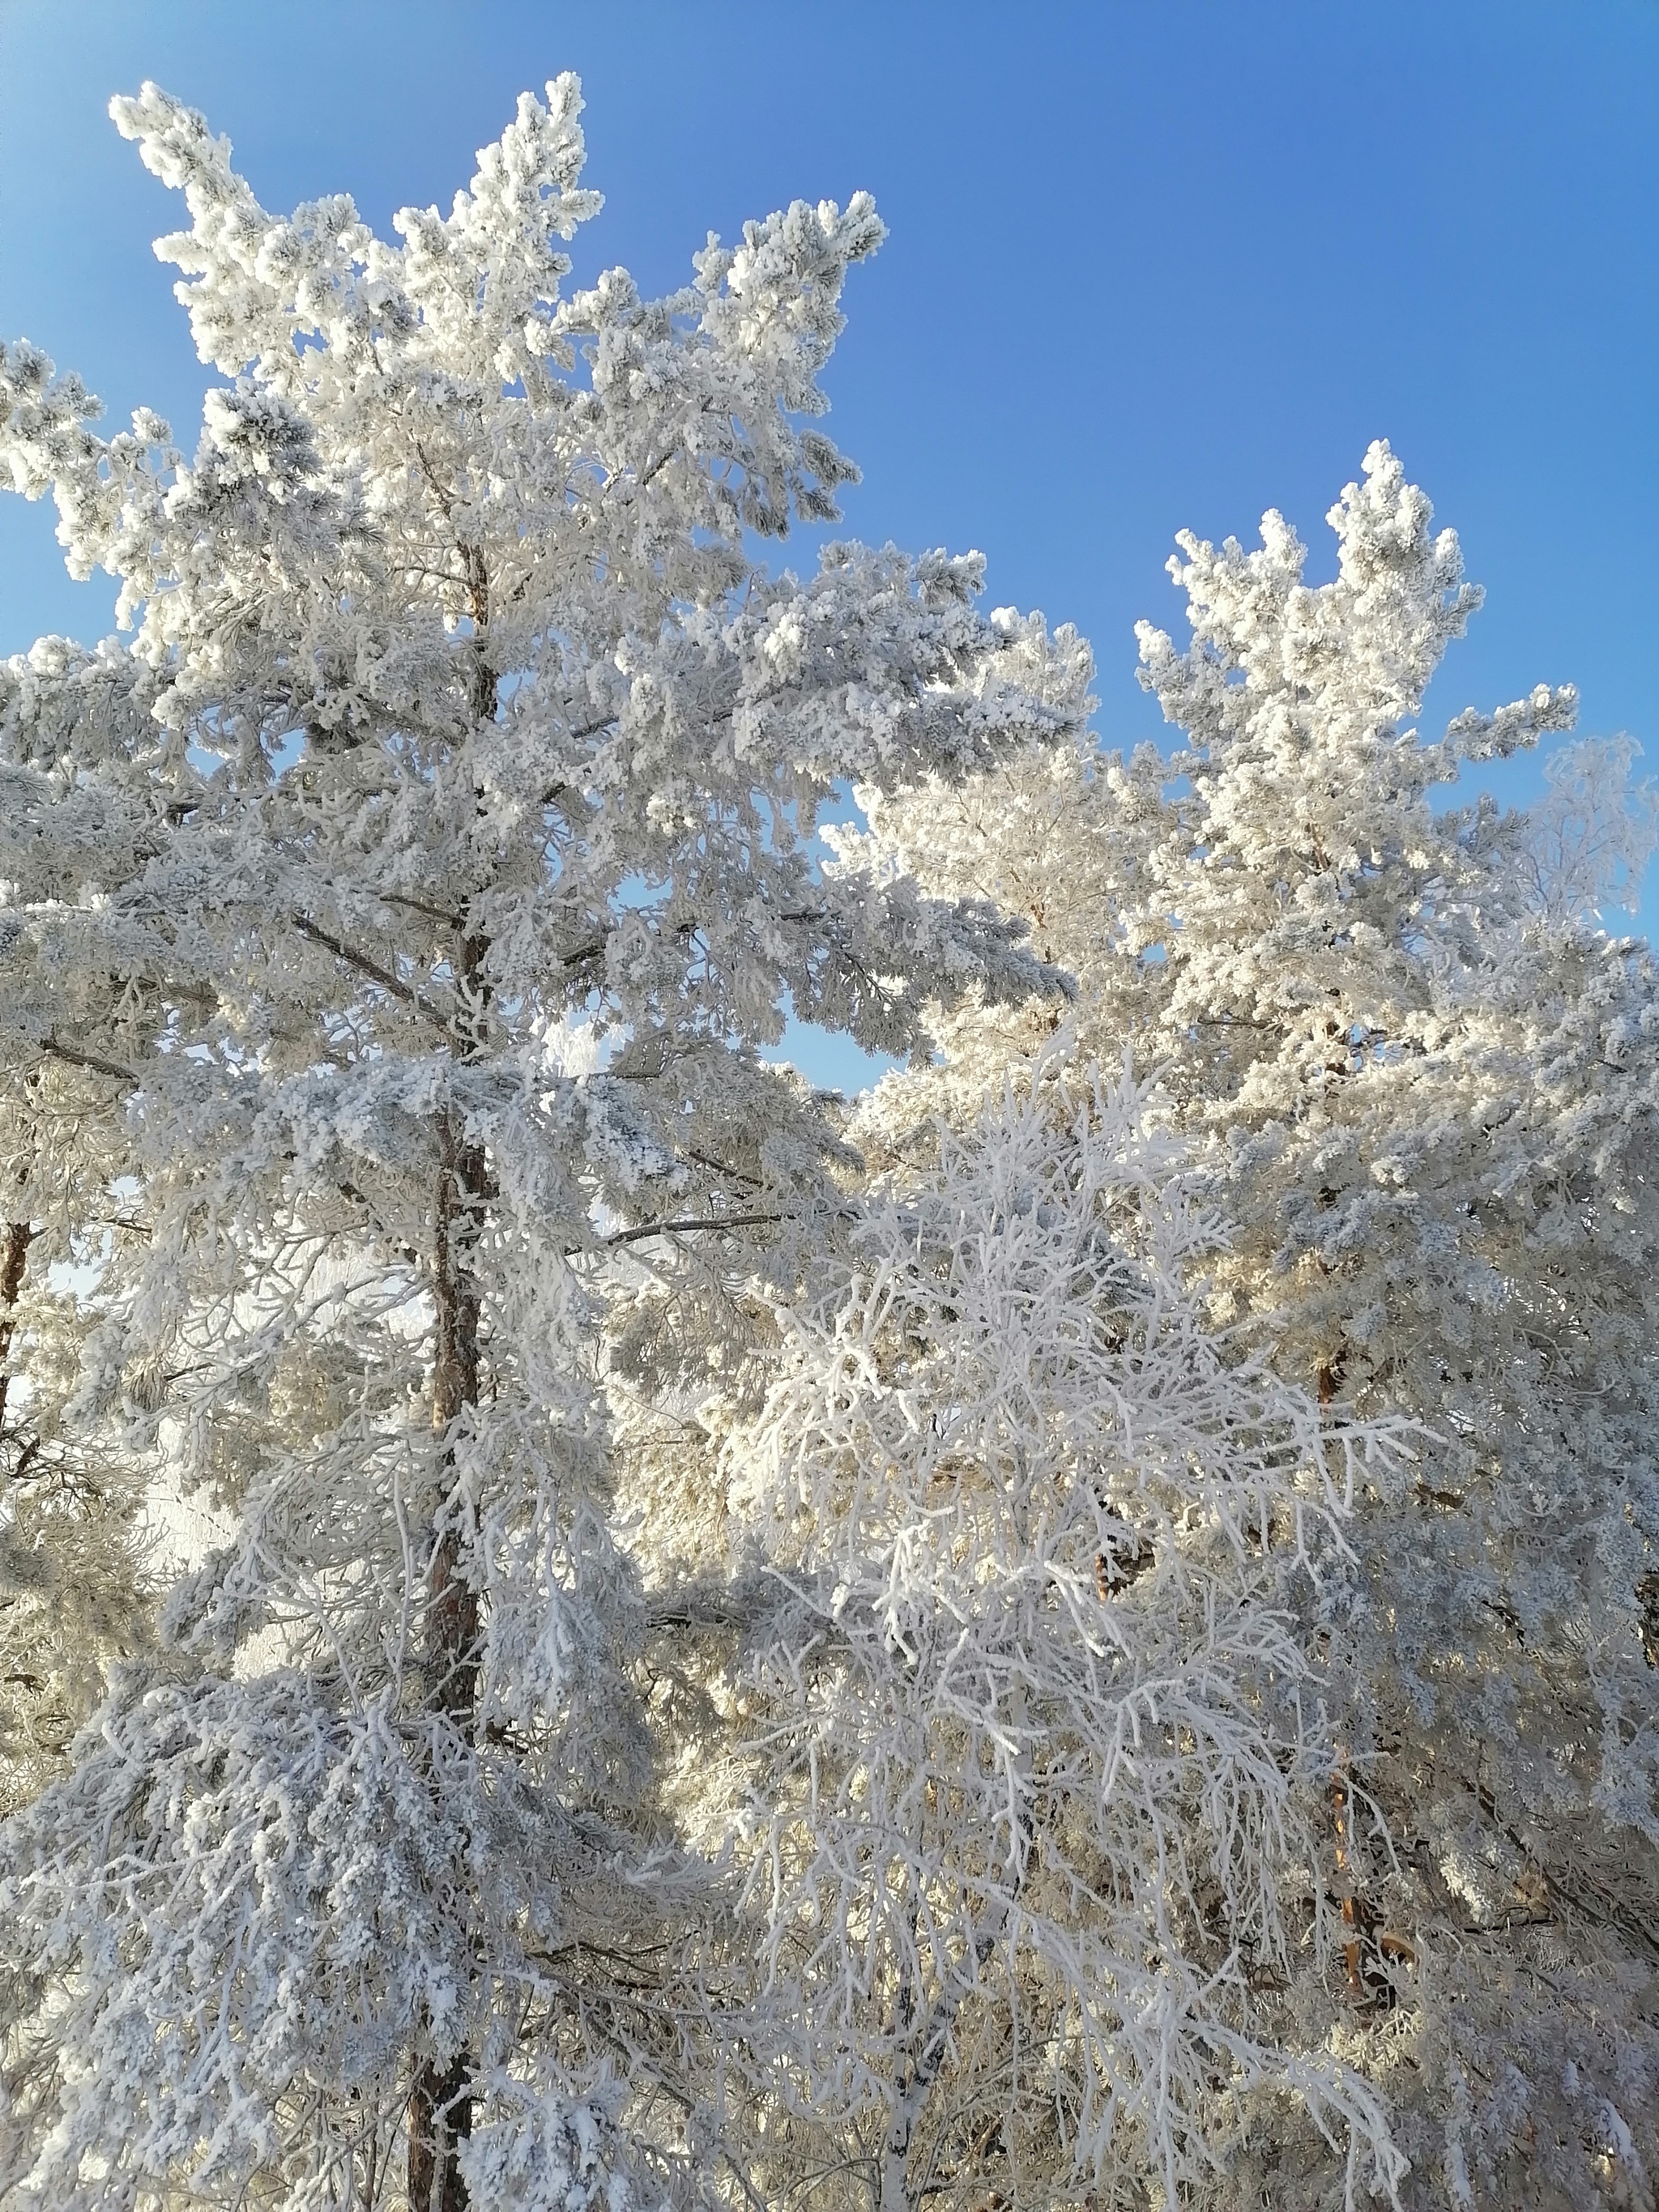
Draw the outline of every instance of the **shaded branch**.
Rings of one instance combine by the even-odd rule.
[[[655,1236],[707,1230],[728,1231],[739,1228],[777,1224],[787,1218],[784,1214],[773,1212],[753,1212],[712,1218],[676,1219],[656,1221],[617,1231],[600,1241],[607,1247],[625,1244]]]
[[[295,927],[309,940],[331,951],[335,956],[442,1029],[449,1029],[448,1018],[419,992],[369,956],[361,952],[307,917],[296,913],[290,917]]]
[[[41,1042],[41,1049],[52,1055],[130,1086],[136,1085],[140,1079],[135,1070],[63,1043],[50,1033]]]

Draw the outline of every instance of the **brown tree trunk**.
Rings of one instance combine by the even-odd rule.
[[[441,2069],[430,2059],[422,2063],[410,2099],[407,2188],[410,2212],[467,2212],[467,2191],[459,2166],[459,2146],[471,2135],[472,2100],[467,2087],[471,2057],[463,2051]]]
[[[453,1119],[447,1109],[442,1121],[434,1275],[436,1336],[432,1425],[439,1437],[447,1437],[459,1415],[478,1402],[480,1295],[470,1258],[486,1195],[487,1171],[482,1147],[458,1140]],[[477,1595],[460,1573],[461,1531],[450,1524],[436,1541],[430,1566],[425,1627],[425,1684],[429,1705],[466,1725],[471,1714],[477,1669]],[[453,1468],[453,1449],[446,1449],[446,1474]]]
[[[459,1139],[453,1118],[446,1109],[441,1126],[441,1161],[433,1270],[436,1328],[433,1421],[437,1434],[447,1437],[459,1415],[478,1402],[480,1295],[470,1258],[489,1184],[483,1147]],[[462,1531],[447,1525],[435,1540],[429,1565],[423,1649],[425,1689],[428,1709],[470,1735],[478,1670],[478,1599],[464,1570]],[[428,2057],[417,2067],[409,2105],[407,2183],[410,2212],[465,2212],[467,2196],[459,2162],[459,2146],[471,2132],[471,2054],[463,2048],[444,2065]],[[446,1472],[453,1466],[453,1447],[446,1452]]]
[[[15,1330],[17,1309],[26,1267],[27,1252],[35,1231],[27,1222],[12,1222],[5,1225],[3,1243],[0,1243],[0,1430],[3,1430],[9,1382],[6,1362]]]
[[[479,1401],[481,1300],[471,1256],[481,1227],[490,1181],[483,1147],[465,1141],[452,1109],[444,1108],[440,1122],[440,1162],[433,1267],[436,1332],[433,1418],[434,1431],[447,1437],[459,1416]],[[407,2185],[410,2212],[466,2212],[467,2195],[458,2153],[471,2130],[471,2054],[463,2047],[443,2067],[428,2057],[416,2069],[409,2105]],[[471,1737],[478,1662],[478,1595],[463,1571],[462,1530],[450,1524],[435,1539],[428,1571],[423,1656],[427,1707]],[[498,708],[498,681],[489,651],[489,578],[482,548],[460,546],[474,629],[472,659],[466,679],[472,718],[480,726],[493,722]],[[486,937],[464,927],[453,969],[460,1000],[455,1046],[463,1060],[477,1054],[488,997]],[[446,1449],[441,1508],[450,1498],[453,1442]],[[450,503],[434,483],[447,520]]]

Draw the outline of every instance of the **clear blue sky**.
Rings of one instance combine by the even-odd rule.
[[[107,98],[150,76],[206,112],[267,206],[347,189],[377,228],[404,203],[447,204],[525,88],[570,67],[585,81],[590,181],[608,204],[578,241],[578,276],[621,261],[652,291],[683,282],[695,247],[790,199],[874,191],[892,236],[848,286],[849,326],[828,375],[833,433],[866,471],[846,501],[847,530],[867,539],[985,550],[992,597],[1076,622],[1095,644],[1104,739],[1163,734],[1134,678],[1133,619],[1174,620],[1178,604],[1162,568],[1177,526],[1250,538],[1262,508],[1279,505],[1331,568],[1323,514],[1375,435],[1387,435],[1462,540],[1489,605],[1437,683],[1425,720],[1514,697],[1541,679],[1580,686],[1585,729],[1631,731],[1659,765],[1659,0],[1141,0],[988,5],[972,0],[576,2],[573,0],[264,0],[258,7],[154,0],[0,0],[0,334],[27,335],[85,377],[119,420],[142,401],[193,443],[204,378],[149,240],[183,218],[105,118]],[[93,637],[109,627],[111,592],[64,579],[47,509],[0,499],[0,653],[52,629]],[[1652,875],[1643,926],[1659,925]]]

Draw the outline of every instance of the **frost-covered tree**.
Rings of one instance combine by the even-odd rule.
[[[994,1092],[966,1138],[943,1132],[931,1170],[890,1178],[860,1212],[848,1276],[781,1316],[782,1367],[763,1409],[725,1447],[736,1510],[763,1547],[774,1601],[753,1625],[739,1689],[751,1892],[764,1911],[769,1990],[781,1999],[783,2078],[763,2108],[765,2179],[801,2200],[879,2208],[1086,2200],[1103,2208],[1182,2204],[1254,2117],[1293,2095],[1325,2134],[1362,2196],[1389,2194],[1401,2168],[1377,2100],[1328,2053],[1277,2045],[1272,2014],[1297,1959],[1326,1957],[1332,1854],[1316,1815],[1334,1768],[1286,1591],[1298,1577],[1313,1614],[1360,1468],[1381,1478],[1401,1437],[1322,1420],[1316,1402],[1215,1338],[1189,1284],[1217,1252],[1217,1224],[1193,1203],[1178,1147],[1147,1131],[1145,1092],[1047,1055],[1024,1094]]]
[[[1546,799],[1528,815],[1433,802],[1462,770],[1571,726],[1574,695],[1545,690],[1495,714],[1461,713],[1435,743],[1413,726],[1427,682],[1480,601],[1447,532],[1382,445],[1332,513],[1340,563],[1330,585],[1303,584],[1304,547],[1274,514],[1255,552],[1183,537],[1171,571],[1188,598],[1192,646],[1141,626],[1145,679],[1187,744],[1172,759],[1040,744],[957,788],[871,795],[872,839],[848,841],[848,860],[910,866],[937,893],[986,896],[1031,921],[1036,950],[1079,978],[1076,1023],[1085,1044],[1154,1062],[1237,1231],[1212,1271],[1213,1306],[1334,1411],[1400,1409],[1425,1423],[1420,1478],[1400,1500],[1372,1499],[1362,1521],[1350,1631],[1332,1655],[1351,1765],[1387,1815],[1392,1851],[1352,1838],[1347,1971],[1364,2058],[1393,2100],[1419,2203],[1460,2206],[1647,2201],[1659,2172],[1653,2002],[1659,1959],[1659,1484],[1656,1479],[1659,981],[1645,947],[1595,926],[1629,896],[1653,842],[1653,794],[1632,788],[1628,743],[1563,746],[1548,763]],[[943,1020],[951,1066],[889,1081],[860,1132],[875,1152],[902,1146],[941,1089],[961,1106],[1011,1058],[1037,1052],[1056,1015],[1036,1000],[1021,1012],[971,1005]],[[1230,2179],[1218,2201],[1300,2202],[1290,2150]]]
[[[1659,823],[1659,793],[1650,781],[1632,784],[1632,769],[1639,750],[1628,737],[1580,741],[1558,748],[1545,763],[1546,796],[1527,811],[1524,832],[1516,842],[1517,858],[1534,912],[1560,921],[1601,921],[1613,911],[1634,912],[1643,872],[1653,851]]]
[[[27,1802],[58,1771],[78,1726],[103,1698],[110,1664],[134,1656],[149,1640],[142,1510],[153,1457],[83,1437],[73,1418],[88,1293],[52,1280],[53,1264],[91,1270],[109,1239],[131,1231],[108,1189],[109,1154],[85,1144],[80,1099],[42,1069],[23,1091],[4,1169],[11,1217],[0,1224],[0,1815]]]
[[[13,1809],[57,1771],[77,1725],[102,1697],[107,1664],[134,1654],[147,1637],[141,1504],[155,1460],[141,1445],[96,1437],[70,1417],[81,1383],[80,1351],[103,1255],[113,1241],[143,1233],[126,1204],[123,1103],[107,1083],[88,1086],[85,1065],[35,1055],[6,1066],[0,1078],[0,1809]],[[68,815],[35,887],[70,892],[100,833],[95,805],[72,826]],[[122,978],[86,971],[58,978],[62,1005],[96,1006],[100,1024],[119,1025]],[[0,836],[9,852],[33,836],[25,787],[0,743]],[[0,666],[0,726],[6,726],[43,673],[49,683],[62,665],[50,646],[37,653],[35,669]],[[84,672],[80,708],[94,722],[108,702],[113,663]],[[9,896],[0,906],[0,942],[9,940],[15,919]]]
[[[0,1905],[5,2025],[0,2196],[40,2207],[216,2203],[558,2206],[696,2197],[724,2172],[698,2071],[722,1973],[719,1883],[679,1846],[659,1796],[636,1661],[651,1622],[615,1523],[593,1315],[617,1253],[726,1245],[747,1274],[787,1285],[839,1203],[836,1142],[805,1087],[757,1058],[787,1007],[877,1047],[904,1047],[930,994],[1029,993],[1042,971],[989,909],[812,863],[814,813],[838,782],[970,772],[1030,733],[1078,722],[1087,663],[1071,638],[975,611],[975,563],[832,545],[805,580],[757,566],[744,538],[830,516],[851,467],[812,425],[845,272],[881,235],[870,201],[796,206],[698,254],[690,286],[647,302],[619,270],[567,295],[564,243],[590,215],[574,79],[528,98],[448,215],[408,209],[380,241],[342,196],[267,214],[200,118],[150,86],[111,112],[191,219],[161,246],[214,384],[193,459],[151,414],[106,441],[88,392],[26,343],[0,359],[0,466],[25,495],[53,495],[70,570],[114,574],[131,641],[36,647],[0,688],[0,1063],[8,1146],[40,1148],[11,1214],[82,1271],[33,1392],[69,1441],[195,1508],[217,1534],[164,1594],[159,1651],[124,1669],[59,1778],[6,1827]]]

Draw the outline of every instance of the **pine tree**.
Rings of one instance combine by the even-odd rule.
[[[842,1204],[839,1142],[810,1091],[756,1056],[793,1008],[872,1047],[905,1048],[927,997],[963,983],[1023,996],[1043,972],[988,908],[813,865],[815,814],[840,781],[969,773],[1030,732],[1077,723],[1086,665],[1073,640],[976,613],[977,562],[830,545],[805,580],[760,568],[744,538],[830,517],[852,467],[813,426],[845,273],[881,236],[870,200],[795,207],[699,254],[686,289],[647,302],[620,270],[567,295],[564,243],[592,213],[573,78],[529,98],[447,216],[408,209],[385,244],[343,196],[268,215],[200,118],[150,86],[111,112],[191,217],[161,246],[214,383],[192,460],[151,414],[105,441],[88,392],[25,343],[0,362],[0,459],[24,495],[53,494],[70,571],[113,573],[131,641],[37,647],[0,693],[0,1064],[8,1141],[46,1162],[10,1210],[94,1279],[58,1308],[56,1370],[30,1373],[30,1401],[143,1495],[194,1498],[222,1538],[162,1594],[157,1650],[121,1669],[70,1763],[5,1829],[0,1936],[9,1998],[0,2194],[40,2207],[216,2203],[573,2205],[700,2196],[725,2172],[705,2080],[730,1920],[719,1874],[682,1846],[662,1796],[639,1659],[653,1620],[616,1514],[598,1322],[621,1255],[684,1253],[692,1304],[714,1272],[790,1284]]]
[[[1571,727],[1575,695],[1544,688],[1498,713],[1462,712],[1436,742],[1413,726],[1427,683],[1480,602],[1449,532],[1382,444],[1334,510],[1339,574],[1310,588],[1297,536],[1270,513],[1258,551],[1183,537],[1171,569],[1189,605],[1189,648],[1142,624],[1143,678],[1186,740],[1174,758],[1097,755],[1086,738],[1031,747],[961,786],[870,795],[872,837],[844,841],[848,864],[909,867],[935,893],[983,896],[1031,921],[1036,950],[1079,977],[1075,1024],[1085,1048],[1158,1066],[1176,1125],[1200,1146],[1236,1235],[1212,1269],[1212,1310],[1339,1415],[1401,1411],[1425,1425],[1418,1479],[1400,1495],[1371,1498],[1358,1527],[1351,1615],[1328,1659],[1355,1800],[1340,1809],[1355,2051],[1389,2095],[1414,2170],[1407,2202],[1451,2206],[1644,2202],[1659,2175],[1653,2008],[1659,1917],[1659,1470],[1654,1456],[1659,1222],[1650,1166],[1659,1097],[1659,980],[1645,946],[1606,930],[1652,847],[1653,794],[1632,788],[1629,744],[1561,745],[1531,813],[1433,801],[1464,769]],[[1048,1000],[1018,1012],[969,1004],[939,1020],[951,1065],[888,1080],[860,1126],[873,1157],[891,1156],[943,1094],[957,1112],[1012,1058],[1036,1054],[1057,1018]],[[1232,2173],[1217,2202],[1318,2202],[1318,2158],[1293,2143]]]

